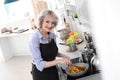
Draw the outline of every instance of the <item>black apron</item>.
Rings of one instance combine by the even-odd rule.
[[[32,70],[33,80],[59,80],[58,73],[56,66],[51,67],[47,68],[46,67],[43,71],[39,71],[33,63]],[[42,55],[43,60],[47,61],[51,61],[54,60],[58,52],[58,49],[55,42],[54,43],[54,39],[52,39],[49,43],[45,44],[40,43],[40,47],[39,48],[41,52],[41,57]]]

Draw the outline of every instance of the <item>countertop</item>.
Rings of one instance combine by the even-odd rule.
[[[15,36],[28,34],[33,34],[34,32],[34,30],[28,30],[28,31],[21,33],[0,33],[0,38],[3,38]]]
[[[69,56],[71,59],[81,56],[81,53],[85,46],[85,42],[84,39],[82,43],[81,41],[81,43],[77,45],[78,50],[71,52],[69,52],[67,51],[69,47],[65,45],[61,45],[58,43],[63,43],[63,41],[58,38],[57,39],[57,44],[59,51],[60,52],[64,54]]]

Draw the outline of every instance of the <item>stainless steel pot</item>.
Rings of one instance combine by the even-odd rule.
[[[97,69],[98,71],[100,66],[98,57],[95,55],[91,58],[91,63],[94,67],[95,65],[96,70]]]
[[[61,29],[56,32],[59,32],[59,36],[61,40],[65,40],[68,39],[70,31],[66,29]]]

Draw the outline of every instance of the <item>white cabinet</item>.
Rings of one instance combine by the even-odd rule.
[[[10,36],[5,35],[7,36],[0,37],[0,61],[4,61],[9,59],[13,56],[19,56],[28,55],[32,55],[30,53],[29,46],[29,42],[31,37],[33,33],[34,32],[28,32],[30,31],[18,34],[13,34],[15,33],[11,34],[7,34]]]
[[[7,37],[3,37],[5,38],[0,38],[0,61],[4,61],[7,60],[13,56],[11,47],[9,43],[9,41]]]
[[[13,36],[9,38],[10,45],[13,51],[12,52],[14,56],[28,55],[30,55],[29,48],[30,35],[31,36],[30,34],[26,34],[24,35]]]

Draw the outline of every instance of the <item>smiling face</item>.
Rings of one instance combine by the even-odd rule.
[[[47,14],[42,22],[42,26],[41,24],[42,27],[41,28],[46,32],[50,32],[56,25],[56,18],[52,15],[48,14],[48,16]]]

